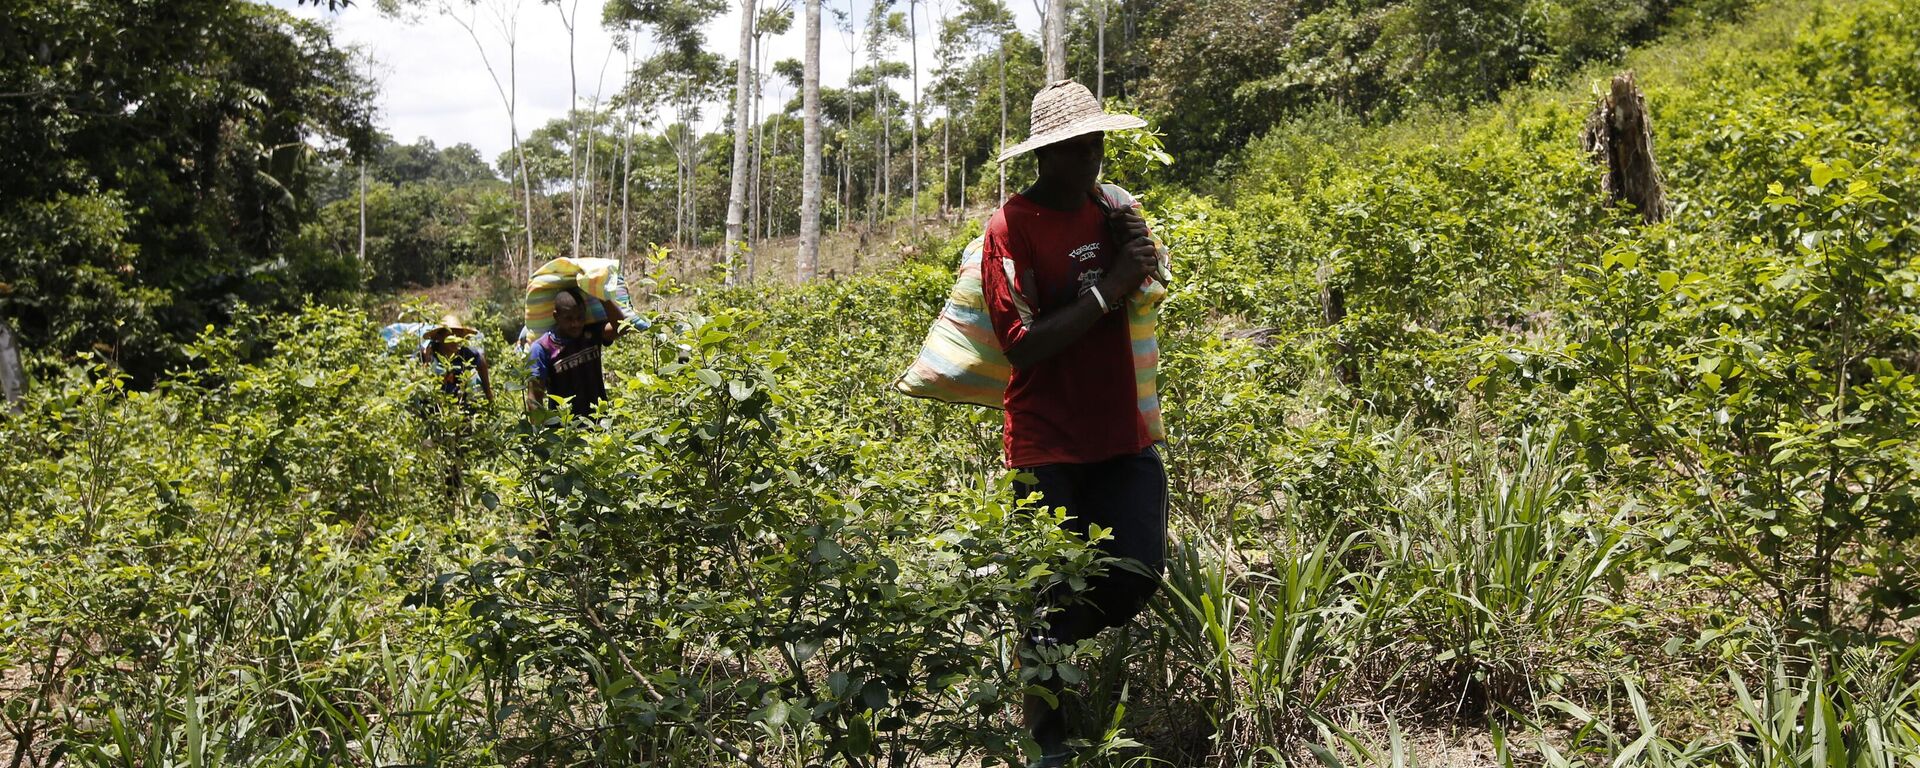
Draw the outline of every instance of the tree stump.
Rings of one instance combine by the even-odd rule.
[[[1641,213],[1644,222],[1653,223],[1664,219],[1667,209],[1663,180],[1653,155],[1651,126],[1643,95],[1637,87],[1634,72],[1628,71],[1612,77],[1609,92],[1600,97],[1580,136],[1581,144],[1594,163],[1607,171],[1601,187],[1612,203],[1628,203]]]
[[[24,396],[27,380],[15,336],[10,327],[4,320],[0,320],[0,394],[14,411],[18,412],[20,408],[19,401]]]
[[[1347,315],[1345,304],[1344,288],[1333,279],[1333,269],[1328,265],[1322,265],[1317,271],[1316,277],[1321,286],[1319,298],[1321,306],[1323,327],[1331,329],[1343,322]],[[1341,384],[1348,387],[1356,387],[1360,382],[1359,368],[1354,357],[1351,341],[1336,336],[1333,346],[1335,358],[1332,362],[1336,379]]]

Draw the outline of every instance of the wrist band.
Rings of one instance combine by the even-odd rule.
[[[1108,303],[1096,285],[1090,285],[1089,289],[1095,297],[1103,313],[1109,312],[1110,308]]]

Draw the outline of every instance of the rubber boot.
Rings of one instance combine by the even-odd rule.
[[[1064,706],[1056,707],[1041,696],[1029,693],[1024,700],[1024,723],[1031,736],[1040,748],[1040,758],[1029,764],[1035,768],[1062,768],[1068,765],[1072,757],[1072,753],[1067,744],[1067,724]],[[1061,691],[1058,678],[1043,682],[1055,695],[1058,701]]]
[[[1048,691],[1059,705],[1051,704],[1046,697],[1030,693],[1023,697],[1023,724],[1031,737],[1040,747],[1040,757],[1028,764],[1032,768],[1062,768],[1068,765],[1073,755],[1067,744],[1067,720],[1064,708],[1064,683],[1057,675],[1036,683]],[[1035,631],[1023,639],[1023,645],[1036,656],[1056,648],[1059,642],[1045,631]]]

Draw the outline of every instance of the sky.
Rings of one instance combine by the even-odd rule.
[[[505,105],[487,71],[473,37],[457,22],[435,10],[445,4],[470,20],[505,82],[505,42],[488,8],[518,5],[518,125],[522,136],[550,120],[565,116],[569,98],[568,37],[558,9],[578,7],[581,19],[575,49],[581,107],[589,106],[596,91],[611,95],[619,86],[623,55],[611,46],[615,35],[599,26],[601,0],[476,0],[414,0],[412,19],[385,16],[368,0],[335,11],[289,0],[266,0],[269,4],[306,18],[326,20],[334,30],[336,45],[360,49],[371,57],[372,73],[380,84],[377,124],[403,144],[424,136],[442,147],[464,142],[473,145],[491,162],[511,146]],[[849,77],[848,38],[837,30],[830,9],[857,6],[856,21],[863,19],[871,0],[823,0],[822,85],[839,86]],[[796,20],[788,32],[767,42],[768,104],[783,102],[794,95],[783,79],[771,77],[771,63],[804,54],[804,7],[800,0],[791,0]],[[919,6],[921,90],[930,88],[936,19],[944,4],[948,13],[958,13],[959,0],[922,0]],[[738,3],[730,3],[730,10],[705,27],[706,47],[731,59],[738,51]],[[1007,0],[1021,30],[1038,30],[1040,17],[1033,0]],[[706,129],[717,128],[726,110],[713,108],[706,111]],[[903,42],[894,54],[901,61],[909,55]],[[639,59],[652,49],[648,41],[635,57]],[[911,86],[904,81],[895,84],[904,95]]]

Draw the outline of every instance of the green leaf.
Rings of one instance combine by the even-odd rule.
[[[1306,745],[1311,754],[1318,760],[1324,768],[1346,768],[1344,764],[1333,752],[1323,745],[1309,742]]]
[[[1812,184],[1816,187],[1823,188],[1837,175],[1832,167],[1823,162],[1813,160],[1810,164],[1810,176]]]
[[[799,662],[804,663],[811,659],[822,647],[822,641],[817,638],[806,638],[793,643],[793,650],[795,658]],[[842,674],[843,678],[845,673],[836,673]]]
[[[863,688],[861,692],[862,703],[870,710],[880,710],[886,707],[891,697],[891,692],[885,683],[879,680],[870,680]]]

